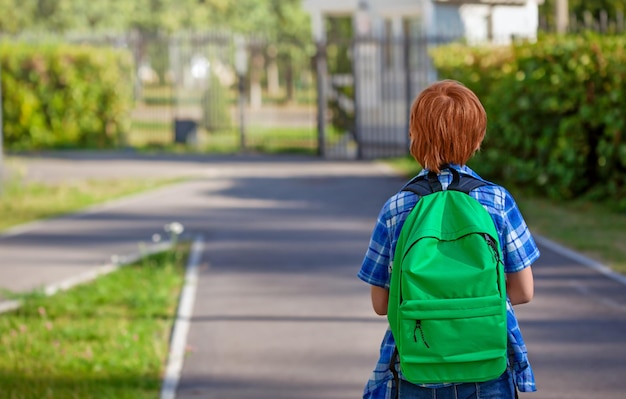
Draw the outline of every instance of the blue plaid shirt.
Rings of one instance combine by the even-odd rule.
[[[491,215],[497,229],[502,249],[505,273],[517,273],[530,265],[539,258],[539,251],[513,198],[503,187],[487,182],[488,184],[472,191],[470,195],[481,203]],[[358,277],[369,284],[389,289],[392,262],[397,241],[404,221],[419,199],[415,193],[401,191],[390,198],[381,210],[359,273]],[[507,299],[507,319],[509,350],[512,360],[513,375],[517,388],[522,392],[536,391],[534,375],[528,361],[527,352],[513,308]],[[395,341],[388,327],[381,345],[379,360],[364,390],[363,398],[372,399],[391,399],[393,390],[393,376],[388,367],[395,348]],[[452,179],[450,172],[444,171],[438,176],[443,188],[446,190]],[[483,180],[467,166],[452,165],[460,172]],[[439,387],[447,384],[429,384],[428,387]],[[427,174],[428,170],[423,170],[418,176]]]

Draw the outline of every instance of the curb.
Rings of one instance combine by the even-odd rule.
[[[126,256],[114,256],[112,262],[105,264],[88,271],[75,276],[47,286],[43,287],[42,291],[45,296],[51,296],[61,291],[65,291],[78,285],[92,281],[99,277],[110,273],[126,265],[133,263],[141,258],[167,250],[172,246],[172,241],[165,241],[160,243],[152,245],[141,252],[137,252]],[[0,314],[17,309],[21,306],[20,300],[5,300],[0,302]]]
[[[535,235],[534,236],[535,241],[541,245],[565,257],[592,269],[621,284],[626,285],[626,276],[615,272],[605,265],[600,263],[563,246],[544,237]]]
[[[172,333],[170,344],[170,349],[161,392],[160,399],[175,399],[177,387],[179,382],[185,356],[187,336],[189,330],[196,293],[198,270],[198,266],[200,262],[204,245],[203,236],[197,236],[193,242],[190,255],[188,260],[183,289],[181,293],[177,314]]]

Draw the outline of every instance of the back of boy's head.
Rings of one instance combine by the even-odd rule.
[[[478,149],[485,135],[487,122],[486,113],[480,101],[475,94],[461,83],[451,80],[444,80],[432,84],[420,93],[413,103],[410,115],[409,133],[411,141],[410,150],[411,154],[424,168],[439,173],[441,165],[449,163],[465,165]]]

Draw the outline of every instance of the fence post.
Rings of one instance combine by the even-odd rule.
[[[3,193],[4,173],[4,148],[3,143],[4,139],[3,124],[3,112],[2,79],[1,80],[2,72],[2,63],[0,59],[0,197]]]
[[[235,36],[235,67],[238,78],[238,104],[239,114],[240,146],[240,150],[244,151],[246,147],[245,136],[245,83],[245,77],[248,67],[248,58],[245,40],[240,36]]]
[[[411,48],[413,47],[411,41],[411,35],[409,32],[405,32],[403,39],[404,55],[405,81],[405,100],[406,102],[405,107],[406,129],[405,133],[406,141],[406,149],[408,154],[410,151],[410,138],[409,134],[410,128],[410,117],[413,98],[412,99],[413,91],[412,78],[411,73],[413,69],[411,67]]]
[[[556,0],[556,7],[555,11],[556,17],[557,33],[563,34],[567,32],[568,26],[568,17],[569,13],[568,0]]]
[[[600,13],[600,23],[599,21],[600,28],[600,32],[604,34],[608,33],[608,14],[606,10],[601,10]]]
[[[326,122],[327,74],[326,46],[322,40],[317,43],[317,51],[315,57],[317,81],[317,117],[318,139],[318,156],[325,157],[325,128]]]

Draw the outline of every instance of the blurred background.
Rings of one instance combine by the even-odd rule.
[[[0,0],[0,51],[3,151],[14,153],[65,149],[155,151],[182,153],[297,153],[321,156],[326,159],[359,160],[408,158],[408,111],[415,96],[432,80],[447,78],[459,80],[477,93],[489,115],[488,133],[483,149],[471,165],[486,177],[536,195],[558,201],[591,200],[623,213],[626,209],[626,144],[624,140],[626,61],[624,23],[625,0],[296,0],[145,0],[129,1],[33,0]]]

